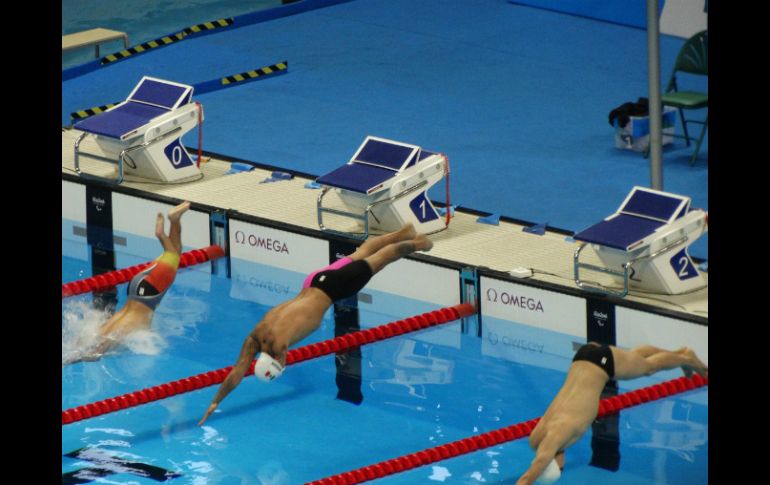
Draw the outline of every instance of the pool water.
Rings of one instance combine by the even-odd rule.
[[[62,0],[62,35],[74,33],[99,27],[125,32],[129,39],[129,48],[182,30],[187,27],[207,22],[269,8],[281,6],[283,0],[179,0],[145,1],[139,3],[121,2],[106,2],[102,0]],[[62,69],[92,61],[96,58],[93,46],[62,53]],[[124,46],[121,39],[102,44],[99,55],[104,56],[123,50]]]
[[[480,338],[461,333],[459,322],[450,324],[365,346],[361,351],[361,405],[337,398],[335,356],[327,356],[290,366],[281,378],[267,385],[249,376],[220,405],[203,427],[196,426],[216,391],[216,386],[63,426],[62,431],[62,483],[158,483],[159,479],[180,484],[299,484],[539,417],[561,385],[570,361],[548,355],[548,365],[532,365],[533,357],[517,357],[532,350],[511,347],[507,359],[488,355]],[[303,274],[281,279],[280,270],[240,265],[241,278],[229,279],[211,274],[208,264],[182,269],[155,313],[152,332],[98,361],[78,363],[62,367],[62,407],[66,409],[234,364],[244,337],[270,306],[258,302],[276,298],[276,286],[253,283],[264,279],[294,281],[278,293],[282,300],[298,290]],[[704,388],[625,410],[620,417],[620,467],[615,473],[592,465],[591,432],[567,451],[565,471],[559,483],[687,484],[708,482],[708,390]],[[534,456],[523,439],[386,477],[376,483],[514,483]],[[82,295],[62,300],[63,332],[67,336],[92,327],[101,317],[91,309],[92,295]],[[361,302],[360,323],[362,329],[411,316],[415,304],[391,305],[392,315],[369,311]],[[62,256],[62,274],[65,282],[90,276],[88,260]],[[300,345],[334,337],[334,324],[330,309],[319,330]],[[624,382],[621,392],[649,385],[650,379]],[[118,287],[118,308],[124,304],[125,285]],[[254,278],[241,277],[247,271],[255,271]],[[424,302],[425,312],[436,307]]]

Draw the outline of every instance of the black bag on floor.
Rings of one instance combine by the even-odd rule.
[[[640,97],[637,102],[627,102],[609,112],[609,124],[614,127],[616,119],[620,128],[624,128],[630,120],[630,116],[649,116],[649,109],[648,98]]]

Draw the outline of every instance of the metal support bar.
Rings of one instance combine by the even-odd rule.
[[[323,198],[332,187],[324,187],[319,195],[317,199],[317,216],[319,228],[323,231],[342,236],[347,237],[364,240],[369,236],[369,214],[379,222],[379,220],[373,212],[373,209],[383,204],[394,201],[407,195],[427,185],[427,180],[425,180],[406,190],[405,190],[394,196],[368,204],[363,214],[358,214],[351,212],[342,210],[322,207],[322,202]],[[363,221],[364,227],[363,235],[357,236],[351,235],[353,234],[327,228],[323,223],[323,213],[325,212]]]
[[[121,184],[124,177],[124,167],[125,160],[128,154],[134,151],[148,147],[168,138],[177,132],[183,130],[180,126],[158,137],[144,143],[123,149],[120,153],[117,161],[111,158],[100,155],[86,153],[80,151],[79,147],[81,142],[89,132],[84,132],[78,137],[74,145],[74,161],[75,171],[79,176]],[[118,176],[115,180],[86,173],[81,171],[79,161],[80,154],[94,159],[108,162],[118,166]],[[131,168],[136,168],[135,165]]]
[[[659,16],[659,0],[647,0],[647,28],[648,50],[648,80],[649,102],[650,138],[650,164],[651,188],[663,191],[662,143],[662,111],[660,81]]]
[[[575,251],[573,256],[574,270],[574,279],[577,286],[584,290],[592,292],[617,296],[621,298],[625,297],[628,293],[629,289],[629,273],[632,269],[633,265],[641,261],[650,260],[675,248],[680,244],[688,240],[687,235],[679,239],[659,250],[651,254],[633,259],[626,262],[622,265],[623,271],[617,270],[611,268],[584,263],[579,262],[579,255],[588,243],[582,243]],[[591,270],[620,277],[623,279],[623,291],[614,291],[610,289],[598,286],[591,285],[581,280],[579,273],[580,268]]]

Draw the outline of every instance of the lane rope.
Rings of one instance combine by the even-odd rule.
[[[137,274],[152,264],[154,262],[147,262],[126,268],[108,272],[84,279],[62,284],[62,298],[66,298],[84,293],[102,291],[120,284],[128,282]],[[212,245],[199,249],[191,250],[180,255],[179,268],[195,265],[219,258],[225,255],[224,251],[219,245]]]
[[[476,313],[475,307],[467,303],[443,308],[412,317],[337,337],[291,350],[287,353],[286,366],[334,353],[343,353],[360,346],[398,336],[437,325],[445,324]],[[224,380],[232,369],[232,365],[224,368],[211,371],[115,397],[68,409],[62,412],[62,426],[79,421],[160,400],[165,398],[218,384]],[[253,376],[254,360],[250,365],[245,377]]]
[[[351,485],[373,480],[476,451],[529,436],[540,419],[539,417],[531,420],[416,452],[318,480],[306,483],[305,485]],[[708,380],[697,374],[690,378],[682,377],[600,400],[597,418],[616,413],[626,408],[661,399],[708,385]]]

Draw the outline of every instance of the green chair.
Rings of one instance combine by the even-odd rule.
[[[708,112],[704,121],[685,119],[684,111],[708,108],[708,93],[689,91],[680,91],[677,82],[677,73],[682,72],[694,75],[708,76],[708,31],[702,31],[689,38],[681,49],[677,57],[672,75],[661,99],[664,106],[670,106],[678,110],[682,123],[683,135],[674,135],[674,137],[685,139],[688,147],[691,140],[697,142],[689,165],[694,165],[708,126]],[[699,137],[691,137],[688,132],[687,123],[693,123],[703,125]]]

